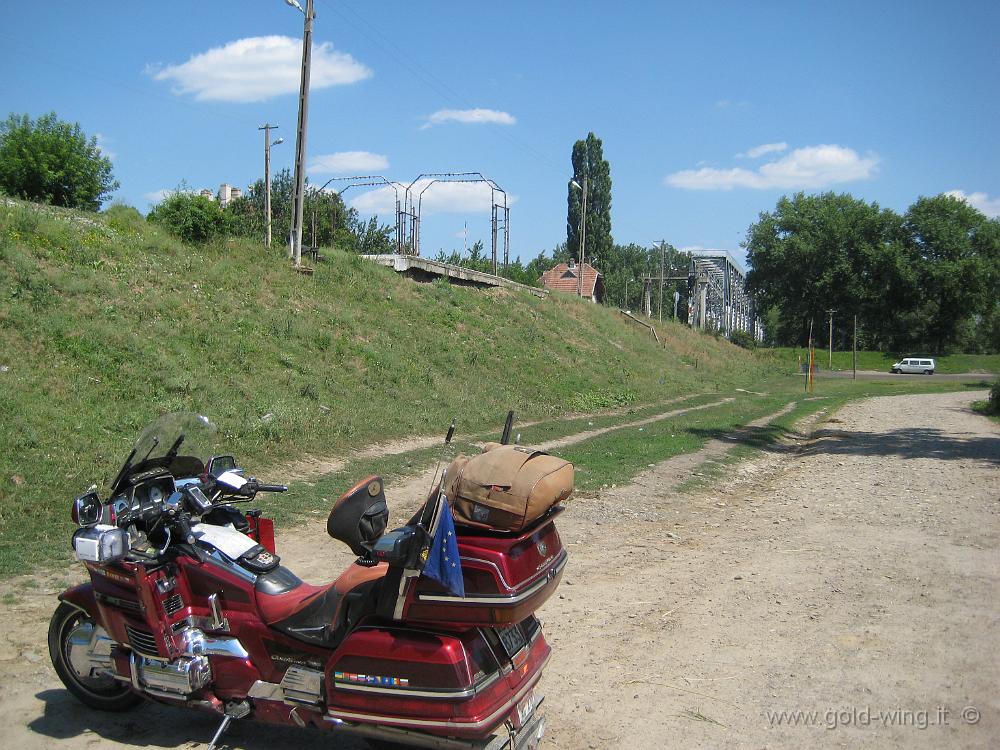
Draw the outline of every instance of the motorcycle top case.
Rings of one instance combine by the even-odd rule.
[[[558,510],[519,534],[484,532],[474,535],[464,532],[457,536],[466,597],[459,597],[447,591],[434,580],[421,576],[408,588],[402,618],[411,622],[450,624],[502,626],[520,622],[541,607],[558,587],[568,556],[563,546],[554,522]]]
[[[454,459],[447,472],[445,492],[449,500],[456,523],[468,526],[494,530],[520,532],[573,493],[574,465],[562,459],[528,447],[491,443],[486,446],[483,453],[470,457],[461,454]]]

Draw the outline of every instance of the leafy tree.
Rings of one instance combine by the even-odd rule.
[[[390,253],[395,251],[393,226],[380,224],[375,217],[367,221],[361,220],[355,210],[346,206],[340,195],[333,192],[321,191],[307,184],[303,214],[303,242],[305,246],[334,247],[351,252],[366,254]],[[261,240],[266,232],[265,187],[262,179],[250,185],[242,197],[228,203],[224,213],[227,233]],[[291,171],[287,168],[272,176],[271,194],[273,243],[283,246],[287,241],[291,225],[292,201],[294,182]]]
[[[373,216],[366,222],[354,219],[349,229],[354,241],[351,251],[366,255],[373,254],[390,254],[396,251],[394,235],[394,230],[392,226],[379,224],[377,217]]]
[[[52,111],[32,121],[27,114],[19,115],[11,114],[0,126],[0,190],[28,200],[96,212],[119,184],[113,177],[111,160],[101,153],[95,137],[88,138],[77,123],[70,124],[59,120]]]
[[[596,265],[604,260],[613,243],[611,232],[611,187],[610,164],[603,158],[603,142],[591,132],[586,139],[577,141],[572,148],[572,162],[574,178],[582,188],[584,177],[587,181],[586,233],[585,261]],[[568,184],[567,247],[579,261],[579,233],[581,225],[580,218],[582,211],[582,190]]]
[[[920,197],[907,211],[904,221],[908,244],[918,264],[918,293],[923,314],[923,343],[940,355],[957,342],[963,325],[974,328],[996,313],[997,291],[1000,287],[1000,222],[990,219],[964,201],[947,195]]]
[[[780,199],[774,212],[761,213],[758,221],[749,228],[744,244],[751,269],[746,282],[760,310],[778,309],[778,330],[775,337],[779,343],[802,345],[807,342],[810,319],[819,327],[826,318],[826,310],[834,309],[845,315],[857,312],[874,343],[891,343],[903,317],[911,311],[916,278],[903,233],[901,218],[895,213],[844,194],[827,193],[807,196],[802,193]],[[848,331],[840,326],[838,346],[846,346]]]
[[[153,208],[147,217],[148,221],[162,225],[184,241],[192,243],[205,243],[224,233],[225,224],[222,210],[217,202],[209,198],[180,189],[171,194]]]
[[[607,303],[634,310],[641,309],[643,302],[643,276],[657,277],[651,287],[651,311],[654,316],[659,316],[660,295],[658,286],[661,262],[661,247],[649,248],[631,243],[627,245],[613,245],[598,268],[604,276],[607,295]],[[664,243],[662,256],[664,277],[686,276],[690,260],[690,254],[681,252],[668,243]],[[687,295],[687,281],[665,281],[662,298],[664,319],[671,317],[673,312],[673,292],[678,291],[685,299]],[[686,304],[678,304],[678,318],[686,321]],[[628,299],[625,298],[626,279],[628,283]]]

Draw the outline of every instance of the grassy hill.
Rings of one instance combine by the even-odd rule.
[[[400,435],[441,433],[454,415],[465,432],[497,426],[509,407],[525,419],[657,401],[684,394],[724,390],[764,378],[768,365],[726,342],[672,323],[661,326],[662,347],[618,312],[559,295],[542,300],[527,294],[464,288],[444,283],[418,284],[346,253],[330,253],[312,277],[294,273],[282,252],[237,240],[204,247],[188,247],[126,209],[95,216],[0,199],[0,575],[27,568],[68,548],[69,500],[95,482],[104,487],[142,425],[163,412],[184,409],[209,414],[220,426],[230,447],[251,466],[271,465],[307,454],[337,455]]]

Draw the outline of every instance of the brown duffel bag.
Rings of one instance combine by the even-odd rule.
[[[482,454],[470,457],[459,454],[449,466],[446,477],[446,493],[456,522],[470,526],[512,531],[520,531],[547,512],[554,505],[568,498],[573,491],[574,469],[571,463],[542,451],[522,446],[487,443]]]

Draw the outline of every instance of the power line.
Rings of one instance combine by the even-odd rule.
[[[326,0],[318,0],[329,10],[339,16],[369,40],[396,60],[402,69],[453,104],[463,108],[470,108],[474,106],[468,99],[456,91],[400,48],[369,21],[360,14],[343,4],[335,4]],[[488,128],[537,160],[544,162],[560,175],[564,176],[566,172],[565,168],[559,165],[547,154],[522,141],[505,129],[491,123],[487,123]],[[346,16],[345,10],[352,14],[353,18]],[[362,24],[368,29],[362,28]]]

